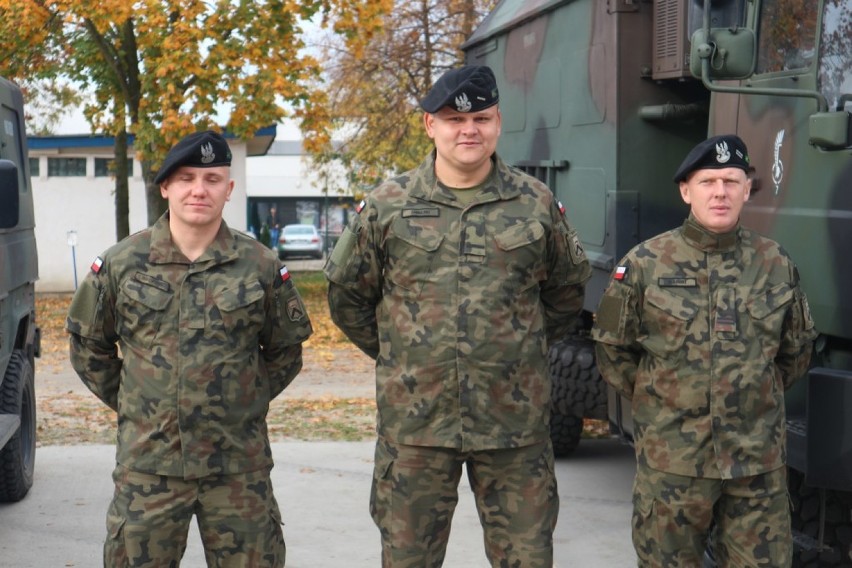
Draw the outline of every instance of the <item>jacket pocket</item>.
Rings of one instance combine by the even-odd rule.
[[[172,292],[159,286],[155,286],[137,278],[131,278],[122,283],[116,306],[118,334],[129,343],[138,345],[149,350],[154,344],[159,334],[167,307],[173,296]]]
[[[747,336],[759,342],[763,352],[768,359],[773,359],[780,345],[784,322],[788,309],[792,304],[795,294],[789,283],[783,282],[768,289],[755,294],[748,299],[746,306],[751,329],[747,330]]]
[[[547,278],[545,260],[546,256],[545,231],[541,223],[535,220],[527,220],[508,227],[494,237],[495,243],[500,252],[495,261],[500,272],[499,276],[507,283],[514,283],[518,291],[524,291]]]
[[[689,332],[689,326],[696,316],[698,308],[686,299],[656,286],[651,286],[645,290],[642,315],[642,323],[637,340],[650,352],[661,357],[668,357],[680,351]]]
[[[260,282],[255,281],[246,285],[217,292],[214,302],[218,308],[224,330],[230,335],[241,334],[248,336],[256,336],[264,322],[265,313],[263,302],[265,292]]]
[[[404,296],[418,297],[426,284],[436,280],[436,260],[444,236],[437,228],[424,220],[397,217],[391,224],[386,246],[387,252],[385,276],[387,286],[400,288]]]

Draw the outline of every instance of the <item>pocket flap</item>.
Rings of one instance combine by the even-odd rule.
[[[749,299],[746,306],[749,313],[754,319],[763,319],[771,313],[789,304],[793,299],[794,295],[794,291],[789,283],[784,282],[775,286],[764,293],[755,296]]]
[[[245,306],[247,306],[262,299],[264,295],[264,290],[260,283],[256,281],[247,285],[238,288],[225,290],[221,292],[217,295],[216,304],[223,312],[229,312]]]
[[[687,299],[671,293],[659,287],[653,286],[646,289],[644,295],[645,302],[673,317],[685,321],[691,321],[697,314],[698,308],[690,303],[689,304]]]
[[[499,248],[504,251],[508,251],[531,244],[541,239],[544,235],[544,228],[538,221],[531,220],[516,224],[506,229],[501,233],[495,236],[495,240]]]

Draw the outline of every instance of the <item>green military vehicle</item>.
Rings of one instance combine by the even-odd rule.
[[[557,454],[566,455],[579,443],[583,417],[608,418],[614,430],[629,441],[633,432],[629,404],[604,386],[596,369],[588,333],[596,307],[616,262],[638,242],[680,225],[688,211],[671,179],[678,165],[693,145],[711,135],[734,132],[746,140],[756,172],[751,200],[743,212],[743,223],[780,242],[796,261],[820,335],[810,371],[788,395],[788,457],[798,566],[852,565],[852,418],[852,353],[852,293],[845,291],[852,279],[852,1],[835,0],[501,0],[463,46],[468,63],[492,66],[500,87],[503,128],[498,151],[505,160],[548,183],[567,209],[568,217],[581,236],[595,273],[588,285],[583,329],[550,349],[553,392],[552,436]]]
[[[35,284],[38,270],[35,238],[32,189],[28,172],[28,155],[24,124],[23,98],[18,87],[6,80],[0,78],[0,502],[16,502],[26,495],[33,483],[36,433],[36,413],[34,379],[34,357],[39,356],[40,336],[35,319]]]

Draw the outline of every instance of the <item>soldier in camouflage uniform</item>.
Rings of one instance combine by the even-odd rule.
[[[690,215],[682,226],[637,245],[619,264],[598,309],[592,335],[597,341],[597,364],[605,380],[632,402],[637,470],[634,488],[633,539],[640,566],[699,567],[713,525],[713,546],[720,566],[758,566],[776,568],[791,565],[792,546],[785,463],[785,390],[806,372],[816,334],[794,263],[778,244],[739,225],[739,215],[751,189],[747,149],[741,138],[731,135],[710,138],[693,149],[675,174],[683,200],[690,205]]]
[[[118,414],[117,465],[114,472],[115,494],[108,512],[104,564],[107,568],[178,566],[184,552],[190,520],[196,515],[209,567],[283,567],[286,553],[279,510],[268,474],[273,464],[267,432],[266,415],[270,401],[292,381],[302,366],[302,344],[312,332],[305,308],[285,267],[279,265],[276,253],[245,235],[229,230],[221,214],[235,184],[230,178],[230,151],[224,137],[211,131],[188,135],[169,152],[155,180],[169,204],[168,212],[149,228],[121,241],[95,260],[90,273],[74,296],[67,322],[72,365],[90,390]]]
[[[495,153],[501,123],[496,82],[488,67],[470,66],[446,72],[422,101],[425,129],[436,148],[417,168],[380,185],[362,202],[326,265],[332,318],[354,343],[376,361],[378,422],[371,513],[381,533],[384,567],[421,568],[442,566],[463,463],[471,483],[484,532],[486,554],[493,566],[547,567],[552,565],[552,534],[559,509],[549,431],[550,386],[546,360],[548,341],[566,335],[583,307],[583,285],[591,272],[577,236],[566,221],[562,207],[544,184],[503,163]]]

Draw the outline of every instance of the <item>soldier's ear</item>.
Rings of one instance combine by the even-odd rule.
[[[682,199],[686,204],[691,204],[691,198],[689,194],[689,186],[684,180],[679,183],[679,188]]]
[[[423,119],[424,125],[427,135],[430,139],[434,139],[434,116],[430,113],[424,111]]]

